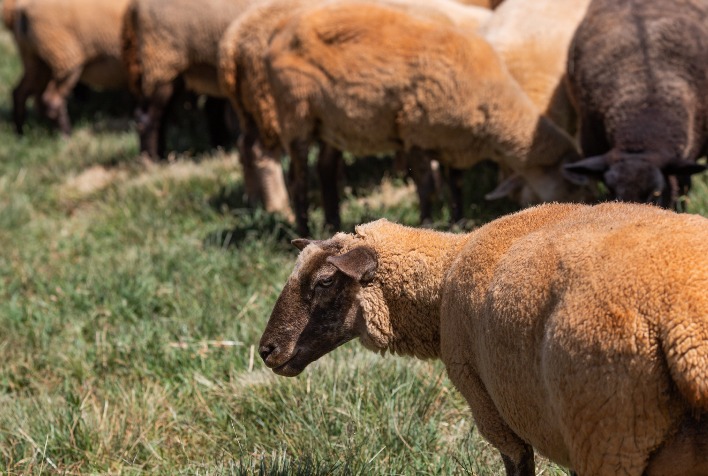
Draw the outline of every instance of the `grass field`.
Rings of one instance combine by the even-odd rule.
[[[170,163],[155,165],[139,160],[128,105],[95,95],[75,114],[75,134],[63,140],[33,118],[21,140],[12,134],[9,94],[21,71],[9,34],[0,33],[0,472],[4,474],[58,473],[241,474],[501,474],[499,455],[476,432],[466,405],[447,380],[441,363],[373,355],[352,342],[312,365],[297,379],[278,378],[265,368],[254,350],[273,304],[297,254],[287,243],[293,235],[288,227],[261,212],[247,210],[243,204],[241,176],[237,158],[231,153],[188,150],[191,143],[176,133],[171,143],[181,151]],[[382,216],[405,223],[416,224],[415,194],[398,179],[388,179],[384,187],[372,186],[359,165],[348,170],[353,184],[343,207],[346,227]],[[708,215],[708,185],[704,176],[696,185],[687,210]],[[489,207],[479,200],[468,212],[474,223],[486,222],[508,205]],[[564,474],[563,470],[538,458],[537,473]],[[481,180],[467,194],[479,198],[488,184]],[[104,114],[104,99],[114,108],[113,115]],[[317,230],[323,218],[316,212],[313,220]],[[384,173],[380,160],[376,174]]]

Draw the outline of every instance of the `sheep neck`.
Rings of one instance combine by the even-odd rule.
[[[373,350],[413,356],[424,359],[440,357],[439,327],[442,284],[444,277],[458,251],[467,239],[467,235],[458,235],[411,228],[387,223],[364,238],[367,244],[372,246],[378,254],[378,268],[374,282],[362,289],[360,296],[364,329],[360,332],[362,344]]]

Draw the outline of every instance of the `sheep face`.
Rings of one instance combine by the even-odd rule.
[[[654,164],[663,162],[659,156],[633,155],[623,154],[618,159],[610,160],[606,154],[600,156],[588,158],[565,166],[565,171],[570,173],[569,178],[577,183],[583,182],[587,176],[603,181],[609,190],[611,198],[623,201],[642,203],[649,203],[668,208],[675,206],[675,198],[687,190],[677,190],[677,185],[672,185],[667,176],[678,176],[678,184],[690,183],[690,175],[701,171],[706,168],[699,164],[676,161],[662,168]],[[580,178],[572,176],[579,173]]]
[[[364,245],[341,254],[341,244],[334,241],[312,242],[308,240],[294,240],[294,244],[302,250],[295,267],[275,305],[260,342],[259,353],[268,367],[272,368],[275,373],[285,376],[295,376],[302,372],[307,365],[341,345],[359,336],[365,328],[358,295],[361,288],[371,282],[377,267],[376,253]]]

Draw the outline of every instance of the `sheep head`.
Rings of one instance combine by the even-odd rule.
[[[619,153],[611,152],[607,154],[587,158],[564,166],[564,171],[567,178],[576,183],[585,183],[588,177],[603,181],[609,190],[612,199],[642,203],[650,203],[667,208],[674,207],[676,198],[687,190],[691,175],[705,170],[705,166],[687,161],[674,160],[663,166],[657,165],[667,162],[657,155]],[[670,176],[676,177],[676,180],[669,180]]]
[[[358,297],[359,291],[373,280],[378,266],[376,252],[368,246],[358,246],[343,252],[343,243],[334,239],[323,241],[313,241],[300,239],[292,241],[301,251],[293,272],[276,302],[260,342],[259,353],[266,365],[279,375],[295,376],[302,372],[306,366],[341,345],[359,336],[366,330]]]

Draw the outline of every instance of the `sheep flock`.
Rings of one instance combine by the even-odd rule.
[[[705,173],[708,148],[708,0],[3,0],[2,20],[16,44],[24,72],[12,92],[12,118],[17,134],[24,134],[28,102],[63,135],[72,134],[67,105],[76,86],[127,91],[132,96],[140,152],[147,160],[162,161],[169,154],[166,129],[175,98],[183,90],[203,97],[205,120],[213,145],[237,148],[248,202],[293,224],[301,238],[293,243],[302,251],[261,339],[260,357],[279,374],[293,376],[330,350],[357,337],[369,349],[443,361],[451,381],[468,402],[480,433],[500,452],[508,475],[534,475],[534,450],[580,475],[708,475],[708,220],[678,213],[695,175]],[[486,160],[497,164],[498,182],[486,199],[508,198],[526,209],[463,235],[408,228],[382,221],[359,226],[354,234],[341,233],[340,199],[343,157],[391,157],[409,174],[417,190],[421,225],[431,221],[434,195],[448,196],[451,222],[464,218],[462,172]],[[311,241],[309,156],[314,148],[326,231],[339,232],[331,240]]]

